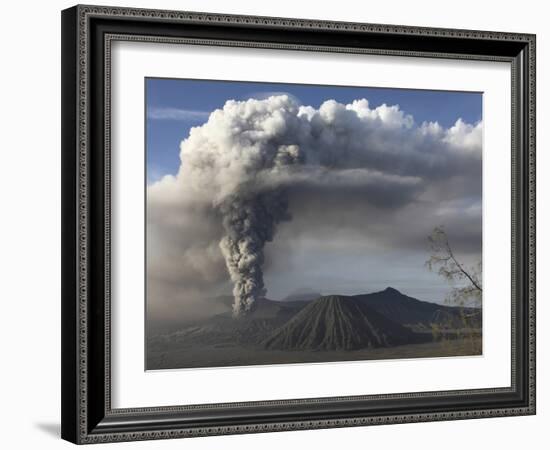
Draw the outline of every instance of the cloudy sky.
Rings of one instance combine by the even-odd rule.
[[[299,289],[310,288],[323,293],[348,294],[370,292],[390,286],[421,299],[442,302],[450,286],[423,266],[429,254],[427,237],[435,226],[444,225],[455,251],[467,265],[481,259],[481,194],[482,94],[476,93],[214,81],[146,79],[148,309],[153,319],[175,318],[201,310],[213,296],[233,293],[243,307],[261,295],[278,300]]]

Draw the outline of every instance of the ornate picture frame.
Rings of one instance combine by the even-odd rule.
[[[243,16],[78,5],[62,12],[62,438],[78,444],[370,425],[463,419],[535,414],[535,36],[530,34],[444,29],[295,19]],[[127,408],[113,408],[111,337],[115,324],[111,322],[111,181],[115,174],[111,173],[111,47],[117,41],[232,47],[426,58],[506,62],[511,66],[511,231],[511,385],[476,389],[445,390],[364,395],[267,400]]]

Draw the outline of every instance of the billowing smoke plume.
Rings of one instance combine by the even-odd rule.
[[[281,190],[254,195],[249,198],[241,198],[234,196],[223,202],[220,206],[223,225],[226,235],[220,240],[220,248],[225,259],[228,270],[234,285],[233,293],[235,298],[234,309],[234,314],[238,315],[244,310],[248,310],[257,298],[265,296],[266,292],[263,281],[262,267],[264,260],[264,245],[274,238],[277,223],[290,219],[286,194]]]
[[[210,244],[215,238],[234,287],[234,314],[239,315],[249,310],[255,301],[266,294],[262,273],[265,244],[273,240],[279,223],[290,220],[289,200],[312,190],[326,189],[326,193],[341,192],[343,199],[353,196],[362,202],[391,207],[408,203],[423,191],[427,181],[451,179],[454,173],[478,169],[481,156],[481,124],[469,125],[459,120],[453,128],[445,129],[435,123],[418,125],[397,106],[383,105],[371,110],[365,99],[344,105],[329,99],[317,109],[300,105],[290,96],[278,95],[262,100],[228,101],[222,109],[214,111],[204,125],[191,129],[190,135],[181,144],[181,166],[176,177],[167,176],[149,188],[148,204],[165,204],[184,209],[187,216],[196,214],[196,222],[217,220],[220,226],[211,225],[203,243],[189,244],[185,249],[185,254],[196,255],[193,245],[208,247],[209,263],[204,260],[204,265],[216,266],[218,259]],[[186,262],[199,277],[204,269],[195,258]],[[178,225],[176,217],[164,221],[184,232],[186,225]]]

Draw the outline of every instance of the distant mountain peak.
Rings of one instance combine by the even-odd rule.
[[[321,293],[310,288],[301,288],[294,291],[285,297],[283,301],[287,302],[294,301],[309,301],[314,300],[320,297]]]
[[[400,294],[402,295],[401,292],[396,289],[392,287],[388,287],[381,292],[383,292],[387,293]]]

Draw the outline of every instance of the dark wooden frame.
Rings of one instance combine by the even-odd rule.
[[[256,432],[535,414],[535,35],[335,22],[89,6],[76,6],[62,12],[62,438],[77,443],[86,443]],[[110,43],[114,40],[136,40],[204,45],[218,45],[444,58],[508,61],[512,68],[512,287],[512,382],[511,387],[457,391],[255,402],[235,404],[199,405],[112,410],[110,398],[110,80]]]

